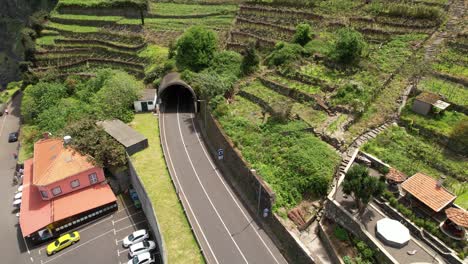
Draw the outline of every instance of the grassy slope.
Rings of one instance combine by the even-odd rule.
[[[158,121],[152,114],[137,114],[132,123],[133,127],[148,138],[149,147],[141,152],[134,154],[131,158],[136,170],[141,178],[145,188],[152,201],[164,239],[169,263],[202,263],[203,259],[195,239],[191,231],[187,220],[183,212],[182,206],[179,202],[167,170],[159,140],[159,132]]]
[[[439,146],[429,143],[422,138],[408,134],[403,128],[392,127],[364,145],[363,150],[372,154],[400,170],[410,176],[420,171],[436,178],[447,174],[436,167],[442,166],[452,174],[464,179],[468,179],[468,164],[465,159],[447,152],[442,151]],[[464,187],[465,184],[449,177],[447,181],[449,184],[449,188],[456,194],[461,196],[455,201],[466,209],[468,204],[468,188]]]

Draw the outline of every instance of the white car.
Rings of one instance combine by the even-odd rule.
[[[148,233],[145,229],[141,229],[134,232],[128,236],[123,239],[123,246],[126,248],[133,244],[140,242],[141,242],[146,239],[149,238],[149,234]]]
[[[23,188],[23,185],[20,185],[17,190],[16,193],[22,192]]]
[[[140,254],[147,252],[149,252],[156,248],[156,243],[153,241],[144,241],[137,243],[130,246],[129,253],[130,257],[133,257]]]
[[[22,198],[22,192],[19,192],[14,195],[14,200],[17,200]]]
[[[150,253],[146,252],[135,256],[130,260],[129,260],[128,264],[147,264],[154,263],[155,261],[153,257],[152,257]]]
[[[16,199],[18,200],[14,200],[13,205],[14,207],[19,208],[20,208],[21,204],[21,199]]]

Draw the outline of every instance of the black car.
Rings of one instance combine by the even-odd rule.
[[[18,134],[19,136],[18,132],[13,132],[11,133],[10,133],[8,138],[8,142],[16,142],[18,139]]]

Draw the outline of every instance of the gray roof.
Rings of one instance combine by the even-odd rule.
[[[147,140],[145,136],[144,136],[127,125],[120,120],[116,119],[112,120],[100,121],[95,124],[102,127],[106,132],[120,143],[126,148],[130,147],[134,145],[143,141]]]
[[[139,101],[153,101],[155,99],[156,93],[156,89],[144,89],[142,93],[139,98]]]

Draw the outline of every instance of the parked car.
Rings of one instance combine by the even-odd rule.
[[[13,201],[13,206],[19,209],[21,206],[21,199],[18,199]]]
[[[19,192],[14,195],[14,200],[17,200],[22,198],[22,192]]]
[[[73,244],[74,244],[80,240],[80,236],[78,232],[74,231],[75,232],[68,233],[64,235],[63,235],[53,242],[48,245],[46,251],[47,251],[47,255],[52,255],[65,248]]]
[[[130,246],[129,253],[130,257],[133,257],[140,254],[154,250],[156,247],[156,243],[153,241],[143,241],[138,243],[137,243]]]
[[[126,248],[133,244],[140,242],[141,242],[146,239],[149,238],[149,235],[147,231],[148,230],[142,229],[134,232],[128,236],[123,239],[123,246]]]
[[[155,261],[153,257],[152,257],[150,253],[146,252],[135,256],[130,260],[129,260],[128,264],[147,264],[154,263]]]
[[[11,133],[10,133],[8,138],[8,142],[14,142],[18,141],[18,139],[19,133],[17,132],[13,132]]]

